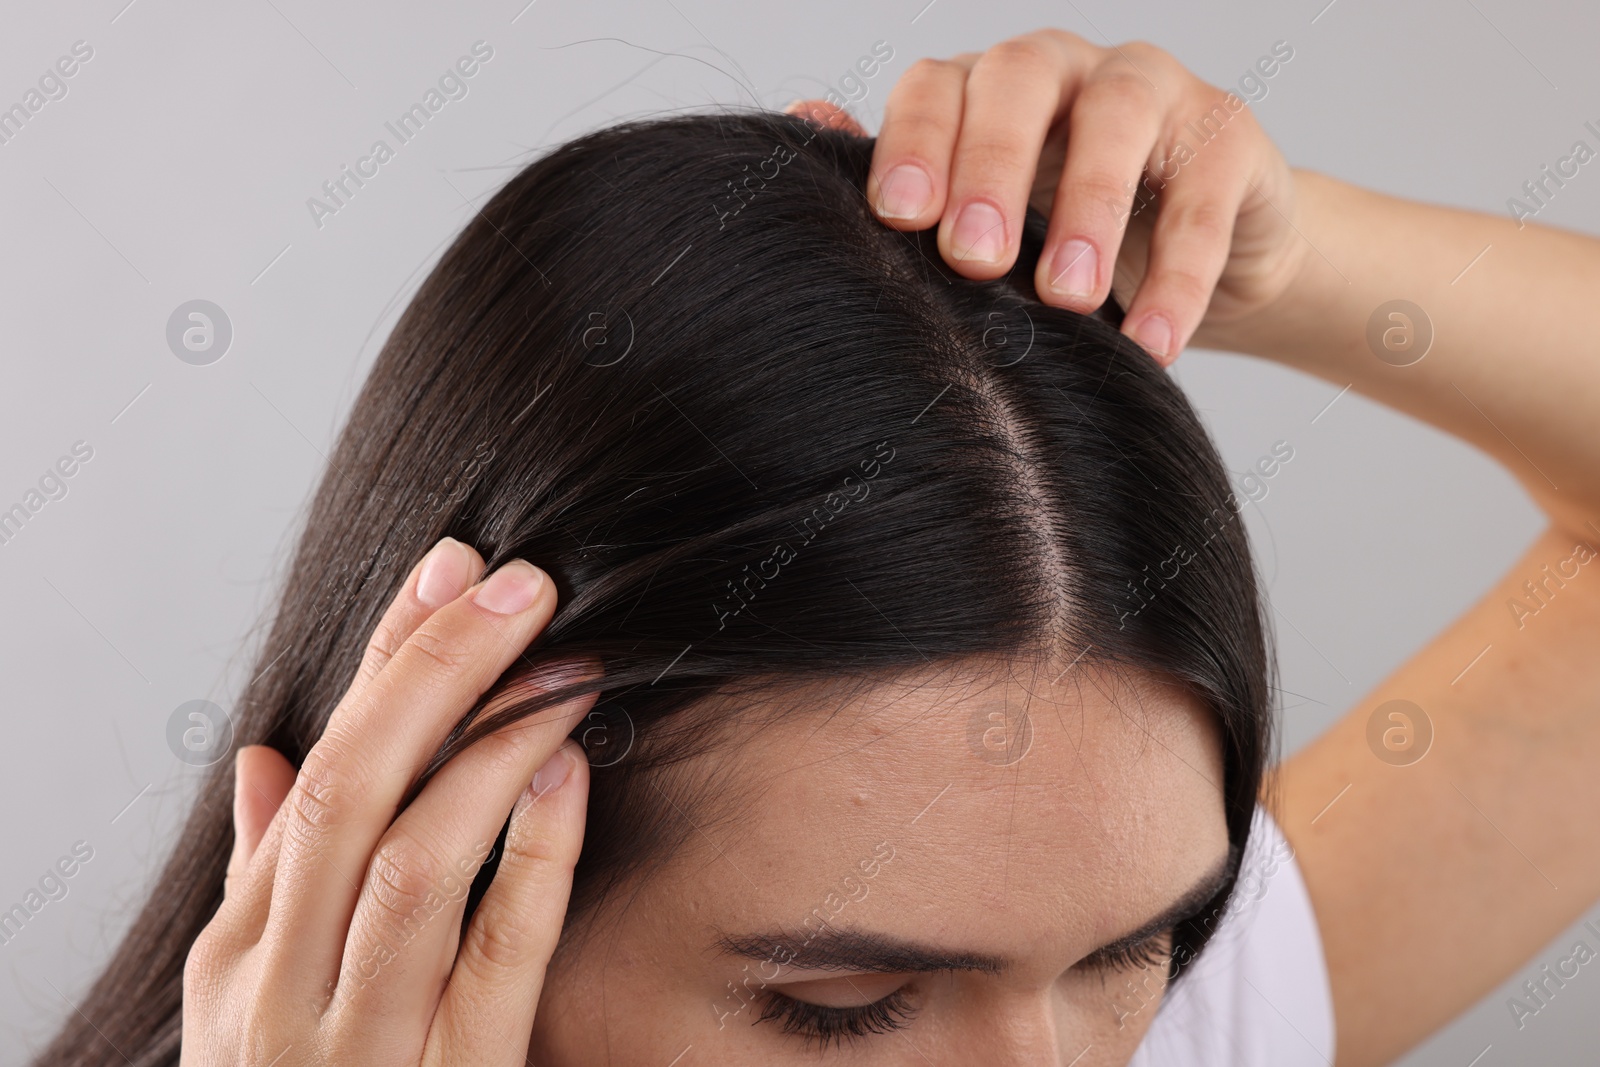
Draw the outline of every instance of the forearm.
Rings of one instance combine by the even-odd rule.
[[[1314,172],[1296,170],[1295,228],[1309,245],[1294,280],[1279,300],[1246,320],[1196,337],[1196,342],[1277,360],[1356,390],[1476,444],[1511,469],[1559,525],[1581,536],[1600,536],[1588,523],[1600,524],[1600,336],[1593,314],[1600,297],[1600,240],[1499,216],[1414,202],[1362,189]],[[1404,299],[1423,309],[1434,333],[1431,346],[1420,361],[1403,367],[1385,361],[1369,346],[1368,326],[1377,308]]]
[[[1593,826],[1600,817],[1600,677],[1592,652],[1600,641],[1600,564],[1560,533],[1547,530],[1466,614],[1357,703],[1351,713],[1282,766],[1279,821],[1296,852],[1322,931],[1338,1024],[1338,1067],[1387,1064],[1521,969],[1534,970],[1530,957],[1591,908],[1600,893],[1600,851],[1595,850]],[[1376,716],[1385,732],[1374,738],[1369,722]],[[1395,719],[1383,710],[1391,700],[1403,716]]]

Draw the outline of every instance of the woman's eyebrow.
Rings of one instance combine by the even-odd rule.
[[[828,926],[798,942],[788,934],[725,935],[717,939],[716,946],[731,954],[775,965],[783,969],[880,973],[926,973],[946,971],[973,971],[996,974],[1008,965],[1004,957],[968,952],[954,952],[873,932],[840,929]]]
[[[785,933],[722,935],[715,942],[716,947],[732,955],[775,965],[783,969],[898,974],[969,971],[991,974],[1004,970],[1010,963],[1004,956],[944,949],[875,932],[843,929],[827,926],[799,941]],[[1226,883],[1232,873],[1231,854],[1224,854],[1202,877],[1156,917],[1084,957],[1086,961],[1137,945],[1150,937],[1196,914]]]
[[[1204,906],[1218,894],[1234,874],[1233,848],[1223,854],[1211,869],[1170,905],[1155,917],[1129,933],[1121,936],[1089,953],[1080,963],[1092,965],[1098,960],[1110,957],[1121,951],[1137,947],[1152,937],[1185,920],[1195,917]]]

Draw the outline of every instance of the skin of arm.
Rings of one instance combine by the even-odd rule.
[[[1396,198],[1297,169],[1293,223],[1304,246],[1290,286],[1270,305],[1228,325],[1203,325],[1194,343],[1273,359],[1362,393],[1476,444],[1512,471],[1550,517],[1550,526],[1475,606],[1372,691],[1330,730],[1276,770],[1282,825],[1297,854],[1321,928],[1335,1008],[1338,1067],[1389,1063],[1491,991],[1600,899],[1600,853],[1593,830],[1600,804],[1600,567],[1583,565],[1600,545],[1600,355],[1590,308],[1600,288],[1600,240],[1535,224]],[[1419,762],[1399,767],[1378,759],[1368,744],[1368,719],[1380,703],[1406,699],[1423,708],[1434,726],[1433,746]],[[1423,307],[1436,333],[1421,361],[1399,368],[1377,358],[1366,342],[1369,317],[1395,298]],[[1514,612],[1511,600],[1539,610]]]

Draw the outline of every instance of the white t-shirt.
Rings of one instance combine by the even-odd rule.
[[[1258,806],[1238,882],[1228,908],[1198,960],[1157,1007],[1151,1028],[1130,1062],[1130,1067],[1331,1067],[1334,1057],[1333,1009],[1320,933],[1307,891],[1291,847],[1270,815]]]

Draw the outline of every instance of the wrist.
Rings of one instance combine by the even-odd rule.
[[[1333,219],[1341,230],[1363,229],[1359,188],[1317,172],[1294,167],[1295,195],[1286,212],[1290,235],[1262,272],[1269,281],[1260,285],[1265,295],[1248,311],[1223,321],[1205,321],[1192,339],[1195,345],[1292,363],[1301,362],[1346,333],[1341,302],[1348,299],[1349,280],[1329,258],[1337,242],[1327,223]]]

